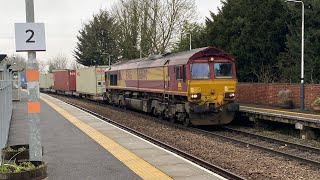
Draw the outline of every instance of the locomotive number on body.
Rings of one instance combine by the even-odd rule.
[[[132,72],[129,70],[127,70],[126,73],[126,80],[132,80]]]
[[[147,69],[139,69],[138,72],[138,79],[141,80],[147,80]]]

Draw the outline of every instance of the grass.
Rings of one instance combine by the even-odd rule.
[[[6,147],[2,150],[5,152],[22,152],[27,150],[27,148],[25,147],[17,148],[19,149],[14,149],[10,147]]]
[[[2,163],[0,167],[0,173],[17,173],[25,171],[29,171],[33,170],[42,166],[43,165],[41,165],[37,167],[33,164],[30,162],[23,162],[16,164],[18,163],[13,162],[10,162],[6,163]]]

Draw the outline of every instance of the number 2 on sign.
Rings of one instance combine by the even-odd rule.
[[[34,35],[34,31],[30,29],[29,29],[25,31],[27,32],[25,33],[31,32],[31,36],[29,38],[26,42],[27,43],[35,43],[34,39],[33,41],[32,39]]]

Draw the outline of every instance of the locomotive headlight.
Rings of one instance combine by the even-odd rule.
[[[235,93],[233,92],[231,93],[225,93],[225,98],[234,98],[235,97]]]
[[[201,98],[201,94],[199,93],[197,94],[191,94],[191,98],[194,99],[200,99]]]

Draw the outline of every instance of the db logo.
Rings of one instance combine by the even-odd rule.
[[[98,70],[95,72],[100,73],[104,73],[104,70]]]
[[[76,76],[80,76],[80,72],[75,73],[78,75]]]

